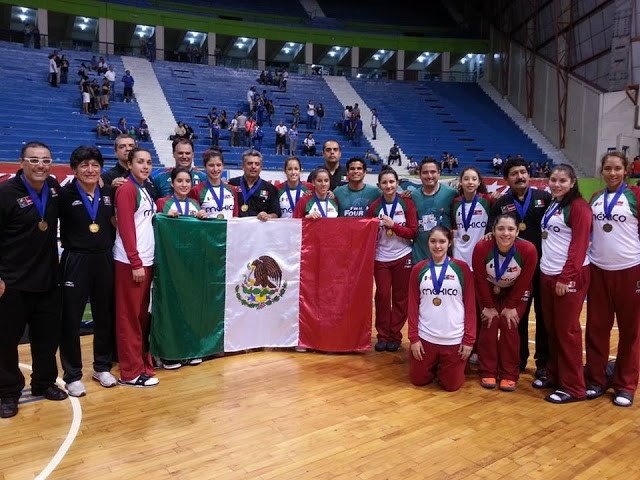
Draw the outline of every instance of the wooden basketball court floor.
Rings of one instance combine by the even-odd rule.
[[[596,400],[557,406],[543,401],[544,392],[531,388],[533,361],[521,378],[516,393],[481,389],[475,374],[469,374],[463,389],[454,393],[443,392],[436,384],[418,388],[408,383],[407,340],[398,353],[326,354],[279,350],[230,355],[174,371],[158,370],[159,386],[146,389],[119,387],[105,389],[90,380],[91,336],[82,338],[88,396],[59,402],[43,401],[21,404],[18,416],[0,422],[0,478],[5,480],[41,478],[68,479],[358,479],[573,479],[640,478],[640,406],[614,408],[609,394]],[[20,359],[25,375],[31,362],[27,346],[20,346]],[[617,343],[617,330],[613,331],[612,346]]]

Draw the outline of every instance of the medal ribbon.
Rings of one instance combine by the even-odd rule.
[[[96,189],[92,201],[89,200],[88,195],[76,180],[75,184],[82,201],[87,212],[93,223],[95,223],[99,206],[100,197],[101,195],[99,185],[96,185]]]
[[[493,252],[494,260],[495,274],[496,282],[498,282],[506,271],[509,264],[513,258],[515,254],[515,244],[511,247],[509,251],[505,256],[504,262],[500,265],[499,261],[500,253],[496,243],[494,246]]]
[[[26,189],[29,194],[36,209],[41,218],[44,219],[49,195],[49,187],[45,179],[45,181],[39,195],[26,180],[23,173],[20,177]]]
[[[523,222],[527,211],[530,205],[532,196],[532,190],[533,189],[529,188],[524,200],[524,204],[520,204],[516,197],[512,195],[513,203],[515,207],[520,218],[520,221]]]
[[[299,200],[301,195],[301,189],[302,191],[301,183],[299,182],[296,188],[296,192],[295,203],[294,201],[288,184],[286,184],[285,189],[291,209],[294,210],[295,206]]]
[[[262,184],[262,179],[258,179],[258,180],[252,188],[247,191],[245,185],[246,181],[243,177],[240,182],[241,193],[243,198],[243,204],[249,205],[248,204],[249,201]]]
[[[435,262],[432,260],[430,261],[429,266],[434,287],[434,292],[436,295],[440,293],[446,275],[446,271],[448,267],[449,263],[449,258],[450,257],[446,256],[441,268],[440,275],[436,277],[435,266]]]
[[[213,185],[207,180],[207,188],[208,190],[211,194],[217,206],[217,211],[223,211],[224,193],[224,188],[222,184],[220,184],[220,195],[218,196],[215,192]]]
[[[387,203],[384,197],[385,196],[382,196],[381,201],[382,209],[385,215],[389,217],[393,220],[397,207],[399,199],[399,196],[396,194],[393,201],[390,212],[387,211]]]
[[[463,226],[466,232],[470,228],[471,222],[478,200],[478,196],[479,195],[475,194],[471,202],[469,212],[467,216],[466,209],[466,205],[467,203],[465,198],[463,197],[461,206],[462,212],[462,218]]]
[[[617,202],[622,194],[626,188],[626,183],[623,182],[618,188],[615,193],[610,203],[607,200],[608,196],[608,192],[606,189],[603,196],[604,198],[604,215],[607,220],[611,220],[611,216],[614,208]]]
[[[190,203],[188,197],[185,201],[185,208],[184,213],[181,206],[180,201],[175,195],[173,195],[174,203],[178,212],[180,216],[187,216],[189,215]]]
[[[138,183],[138,182],[132,174],[129,174],[128,178],[135,184],[142,193],[147,200],[149,201],[152,211],[155,212],[155,204],[149,193],[147,191],[143,184]]]
[[[317,206],[320,211],[322,217],[326,218],[328,210],[329,200],[328,198],[324,201],[325,203],[326,212],[323,208],[318,197],[314,194],[314,199]]]
[[[547,209],[547,211],[544,215],[543,219],[543,223],[542,225],[544,230],[546,230],[549,222],[550,220],[558,209],[559,207],[559,203],[555,202]]]

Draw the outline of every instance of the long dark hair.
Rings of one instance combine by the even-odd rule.
[[[488,190],[483,180],[483,176],[477,168],[473,166],[468,166],[463,169],[460,174],[458,180],[458,195],[464,195],[464,191],[462,185],[462,179],[465,173],[470,170],[475,172],[477,174],[479,181],[479,185],[476,193],[488,194]]]
[[[555,172],[565,172],[574,183],[574,185],[562,199],[559,203],[559,208],[561,209],[570,204],[574,200],[579,198],[583,198],[578,186],[577,177],[575,171],[571,165],[566,164],[562,163],[555,166],[551,169],[550,176]]]
[[[438,224],[429,231],[429,237],[436,231],[443,233],[449,242],[449,246],[447,251],[447,255],[452,258],[453,254],[453,235],[452,230],[443,225]]]

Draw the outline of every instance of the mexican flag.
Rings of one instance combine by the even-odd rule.
[[[378,224],[377,219],[279,219],[262,222],[254,218],[236,218],[229,220],[201,220],[183,217],[173,218],[157,214],[154,223],[156,245],[150,345],[152,354],[167,359],[183,359],[260,347],[303,347],[323,351],[339,352],[367,350],[371,344],[374,251]]]

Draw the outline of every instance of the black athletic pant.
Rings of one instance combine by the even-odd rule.
[[[29,325],[29,335],[31,346],[32,365],[31,386],[32,390],[43,391],[55,383],[57,375],[56,352],[60,335],[60,291],[58,287],[45,292],[26,292],[7,286],[5,292],[0,299],[0,398],[19,397],[25,385],[25,379],[18,365],[18,345],[27,324]]]
[[[529,348],[529,336],[528,331],[529,327],[528,322],[532,301],[534,306],[536,319],[535,342],[535,358],[536,369],[546,368],[549,357],[549,349],[548,338],[542,312],[542,305],[540,291],[540,271],[537,267],[532,282],[532,298],[529,299],[527,306],[518,326],[520,338],[520,370],[525,370],[530,353]]]
[[[93,348],[94,359],[92,368],[97,372],[111,371],[114,348],[114,282],[112,252],[92,254],[64,251],[61,259],[62,295],[62,334],[60,344],[60,354],[64,375],[63,380],[68,383],[82,379],[82,362],[79,332],[81,322],[86,304],[90,300],[94,325]]]

